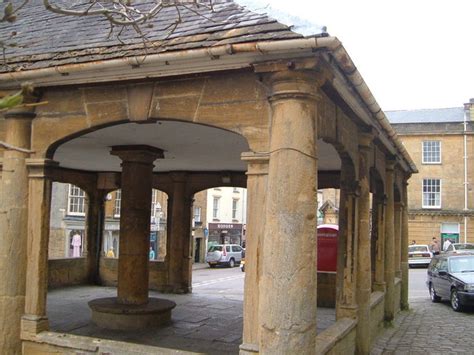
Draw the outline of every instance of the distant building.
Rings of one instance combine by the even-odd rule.
[[[409,182],[408,191],[409,225],[410,240],[415,240],[420,244],[429,243],[433,237],[438,237],[442,243],[446,239],[463,242],[474,242],[474,98],[462,107],[398,111],[387,111],[386,115],[417,166],[419,173],[412,176]]]

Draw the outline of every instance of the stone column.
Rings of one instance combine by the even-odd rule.
[[[401,227],[402,215],[402,204],[399,202],[395,202],[395,214],[394,218],[395,236],[395,277],[401,278],[401,237],[402,239],[401,233],[402,225]]]
[[[358,308],[358,321],[357,326],[356,349],[358,354],[369,354],[371,341],[370,320],[371,274],[371,248],[370,225],[370,162],[369,155],[371,151],[371,144],[373,136],[369,134],[361,134],[359,138],[359,177],[360,195],[358,203],[358,214],[359,218],[357,260],[357,291],[356,296]]]
[[[242,153],[242,159],[248,163],[247,176],[247,226],[245,278],[243,318],[243,343],[240,347],[240,355],[258,353],[259,335],[259,321],[258,314],[260,290],[260,281],[262,277],[262,265],[263,239],[265,228],[265,219],[266,193],[268,174],[268,168],[269,156],[266,154],[257,154],[252,152]]]
[[[394,218],[394,170],[395,162],[391,161],[387,161],[386,166],[386,194],[387,198],[386,205],[385,223],[384,264],[384,276],[386,287],[384,310],[384,320],[390,322],[394,319],[395,309],[395,305],[394,301],[395,297],[394,293],[395,263],[395,241]]]
[[[157,148],[146,146],[113,146],[111,154],[119,157],[122,161],[121,188],[120,248],[118,271],[118,290],[117,303],[141,305],[148,303],[149,263],[149,244],[153,167],[153,162],[157,159],[163,157],[163,151]]]
[[[376,225],[375,251],[375,270],[374,283],[373,287],[374,291],[385,292],[386,287],[384,270],[385,266],[385,212],[386,196],[378,192],[374,194],[372,210],[373,216],[372,220],[373,226]]]
[[[337,269],[336,292],[336,319],[347,317],[350,318],[357,318],[357,302],[356,298],[357,286],[356,276],[357,265],[358,235],[358,200],[359,188],[353,176],[355,174],[349,174],[347,165],[343,163],[341,170],[341,187],[339,217],[338,254]]]
[[[186,195],[186,189],[187,175],[184,173],[172,173],[171,175],[173,182],[173,191],[170,197],[172,201],[170,205],[171,209],[169,229],[169,237],[167,241],[167,257],[169,261],[168,268],[168,282],[167,291],[173,293],[189,293],[192,289],[192,262],[191,239],[191,220],[192,198]]]
[[[29,171],[28,234],[28,258],[27,267],[25,313],[22,319],[22,339],[29,339],[40,332],[48,329],[48,321],[46,315],[46,305],[48,282],[48,251],[50,227],[50,211],[52,182],[48,175],[48,168],[57,164],[49,160],[37,159],[28,159],[27,163]]]
[[[317,98],[316,77],[307,72],[288,71],[271,74],[271,97],[272,115],[270,145],[270,154],[265,221],[262,286],[260,289],[259,304],[260,339],[259,350],[262,354],[291,354],[297,349],[299,354],[311,354],[315,352],[317,299],[316,238],[317,216],[317,155],[316,148],[317,126]]]
[[[102,239],[104,218],[103,219],[104,199],[103,191],[95,189],[87,192],[89,200],[88,206],[87,219],[87,253],[88,269],[89,281],[94,284],[99,284],[99,255],[100,255]]]
[[[408,199],[407,195],[408,189],[408,184],[406,180],[403,187],[402,196],[403,196],[402,219],[401,246],[401,269],[402,273],[401,296],[401,306],[402,310],[406,310],[409,308],[408,297],[408,284],[409,280],[408,265],[408,242],[409,238],[408,219],[408,205],[407,203]]]
[[[35,117],[35,113],[18,111],[5,114],[5,125],[6,131],[5,142],[15,148],[4,150],[2,176],[0,186],[0,269],[2,280],[0,284],[0,327],[1,331],[0,340],[0,348],[6,354],[16,354],[21,352],[20,329],[21,316],[24,310],[27,251],[28,187],[28,173],[25,161],[29,156],[31,136],[31,121]]]

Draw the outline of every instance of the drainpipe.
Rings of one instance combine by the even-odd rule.
[[[468,220],[467,216],[468,206],[468,173],[467,166],[468,162],[467,139],[467,124],[468,116],[470,113],[470,104],[465,104],[464,116],[463,129],[463,133],[464,147],[463,145],[464,153],[464,243],[467,243],[467,226]]]

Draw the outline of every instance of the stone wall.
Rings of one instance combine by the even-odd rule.
[[[66,237],[64,229],[50,229],[49,244],[48,251],[48,255],[49,259],[61,259],[65,257],[66,243]]]
[[[316,354],[323,354],[338,355],[341,354],[355,354],[356,334],[356,321],[348,318],[343,318],[316,336]]]
[[[460,242],[464,242],[464,220],[462,216],[458,215],[449,215],[445,213],[428,212],[424,213],[415,213],[411,212],[409,216],[409,241],[415,240],[417,244],[430,244],[434,236],[439,237],[442,223],[459,223],[460,227]],[[467,242],[474,242],[474,217],[470,217],[468,220],[468,225]]]
[[[53,288],[74,285],[83,284],[88,282],[87,259],[85,258],[71,258],[69,259],[59,259],[49,260],[48,265],[48,287]]]
[[[370,320],[370,332],[371,344],[373,344],[380,332],[383,328],[384,314],[384,292],[373,292],[371,295],[370,305],[371,309]]]
[[[101,258],[100,263],[100,278],[102,285],[107,286],[117,286],[118,264],[118,258]],[[149,267],[149,287],[151,290],[162,291],[162,285],[166,285],[167,279],[167,271],[164,262],[151,261]]]

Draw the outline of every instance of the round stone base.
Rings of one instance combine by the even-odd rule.
[[[141,329],[149,327],[155,327],[169,323],[171,320],[171,310],[176,306],[175,302],[163,299],[154,298],[150,298],[147,304],[141,305],[130,305],[118,303],[116,297],[111,297],[92,300],[88,304],[92,311],[92,320],[97,326],[108,329],[121,330],[126,330]]]

